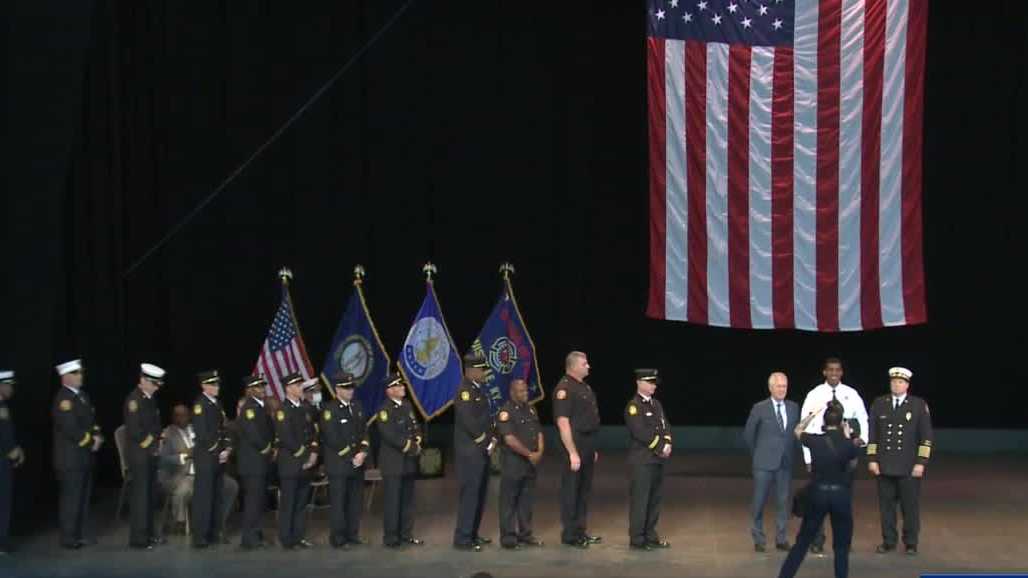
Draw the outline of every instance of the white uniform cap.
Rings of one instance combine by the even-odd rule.
[[[140,365],[141,373],[145,376],[157,380],[162,380],[167,372],[164,369],[155,365],[147,363],[143,363]]]
[[[911,370],[901,367],[893,367],[889,369],[889,374],[890,378],[900,378],[905,380],[909,382],[913,374]]]
[[[56,366],[56,370],[58,375],[62,376],[66,374],[78,371],[81,371],[82,368],[81,359],[77,359],[62,363]]]
[[[2,370],[0,373],[0,382],[9,381],[15,381],[15,372],[8,370]]]

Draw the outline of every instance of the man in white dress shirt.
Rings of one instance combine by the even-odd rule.
[[[800,417],[806,416],[825,407],[828,402],[835,400],[843,406],[843,419],[850,424],[854,432],[860,439],[860,446],[866,445],[868,437],[868,416],[866,407],[861,396],[854,388],[842,383],[843,371],[842,361],[835,357],[829,357],[823,364],[822,371],[825,381],[809,391],[801,407]],[[810,552],[814,554],[823,554],[825,535],[822,526],[810,547]],[[823,414],[819,413],[809,424],[805,432],[811,434],[823,434]],[[811,453],[804,445],[803,450],[804,462],[809,473],[811,466]]]

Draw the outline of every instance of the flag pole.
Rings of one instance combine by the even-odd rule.
[[[423,265],[422,270],[426,277],[426,281],[430,286],[433,285],[433,275],[435,275],[439,272],[437,268],[430,260]],[[425,419],[423,426],[424,436],[424,443],[422,447],[423,449],[428,446],[429,440],[429,434],[428,427],[431,420]],[[411,384],[407,383],[408,387],[411,387]],[[411,392],[412,396],[413,398],[413,392]]]

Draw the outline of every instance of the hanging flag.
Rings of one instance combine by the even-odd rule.
[[[530,404],[544,399],[544,393],[539,373],[534,344],[529,334],[516,301],[510,278],[515,268],[508,262],[499,267],[503,278],[503,285],[497,302],[472,346],[473,350],[484,355],[490,366],[485,379],[484,387],[494,416],[509,397],[509,384],[516,379],[526,380]]]
[[[354,289],[336,332],[321,373],[322,380],[329,385],[328,389],[334,397],[335,392],[331,384],[344,373],[350,374],[356,382],[355,398],[359,400],[367,415],[374,416],[384,400],[384,391],[380,384],[391,363],[370,315],[363,291],[363,279],[366,271],[359,265],[354,268]]]
[[[412,392],[412,401],[427,421],[436,417],[450,406],[462,379],[462,362],[448,330],[433,286],[432,277],[438,270],[429,262],[423,269],[427,277],[425,298],[414,320],[403,345],[398,366]]]
[[[255,368],[254,373],[263,377],[268,382],[268,393],[283,401],[285,396],[282,379],[292,373],[301,373],[306,380],[312,378],[315,374],[307,353],[293,308],[288,285],[293,275],[289,269],[283,268],[279,272],[282,284],[282,297],[267,336],[262,346]]]
[[[928,0],[798,0],[776,1],[708,0],[647,0],[647,38],[650,211],[650,286],[647,313],[648,317],[746,329],[796,329],[821,332],[854,331],[927,322],[922,237],[923,123]]]

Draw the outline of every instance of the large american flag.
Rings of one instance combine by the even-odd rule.
[[[793,328],[816,331],[852,331],[926,322],[922,243],[922,126],[927,0],[649,0],[647,6],[651,271],[648,316],[735,328]]]
[[[316,375],[309,360],[293,309],[287,284],[283,283],[281,300],[267,336],[262,346],[254,371],[268,382],[268,392],[282,401],[285,397],[282,379],[287,375],[298,372],[307,380]]]

